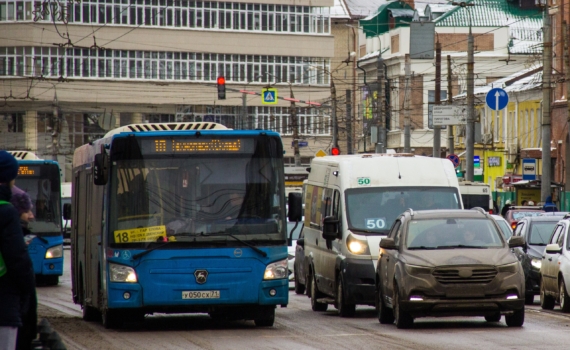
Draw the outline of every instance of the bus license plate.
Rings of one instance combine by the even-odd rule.
[[[218,290],[212,290],[208,291],[183,291],[182,294],[182,299],[219,299],[220,297],[220,291]]]

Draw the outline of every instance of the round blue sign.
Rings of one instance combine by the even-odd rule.
[[[499,88],[493,88],[487,93],[486,98],[486,103],[489,108],[496,111],[504,109],[507,106],[509,99],[507,92],[503,89]]]

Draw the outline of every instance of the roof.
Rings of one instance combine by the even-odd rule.
[[[468,3],[475,3],[475,6],[461,7],[458,6],[435,20],[438,27],[469,27],[470,23],[474,27],[509,27],[514,51],[510,53],[533,53],[542,52],[542,40],[541,31],[543,19],[542,18],[542,11],[538,7],[531,9],[521,9],[514,3],[504,0],[467,0]]]
[[[359,23],[365,33],[366,37],[373,37],[389,31],[389,18],[390,10],[397,10],[404,9],[411,10],[413,16],[413,10],[411,6],[406,3],[398,1],[391,1],[393,2],[388,2],[382,5],[372,14],[365,18],[360,20]]]
[[[334,0],[334,6],[330,7],[330,17],[334,19],[350,19],[351,17],[349,10],[348,10],[344,0]]]
[[[352,18],[364,18],[373,14],[377,11],[379,7],[380,7],[388,2],[387,0],[343,0]]]

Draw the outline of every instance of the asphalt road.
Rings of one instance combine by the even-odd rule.
[[[399,330],[393,325],[380,325],[372,307],[358,307],[355,318],[340,318],[331,306],[327,312],[319,313],[311,311],[309,299],[304,295],[297,295],[291,290],[288,308],[277,308],[275,326],[271,328],[256,328],[252,321],[215,323],[205,314],[168,315],[162,314],[147,317],[143,324],[132,329],[107,330],[99,323],[91,323],[81,320],[81,307],[73,304],[71,296],[71,283],[68,262],[66,270],[57,287],[38,287],[39,317],[47,317],[52,326],[61,336],[68,349],[295,349],[460,349],[532,349],[565,348],[570,342],[570,314],[563,314],[557,306],[554,311],[543,311],[538,304],[538,298],[535,299],[535,305],[527,307],[525,325],[521,328],[508,328],[504,322],[488,323],[481,317],[449,318],[428,318],[416,320],[414,330]],[[69,263],[69,250],[65,250],[65,258]]]

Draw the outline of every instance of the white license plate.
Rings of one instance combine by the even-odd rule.
[[[218,290],[212,290],[208,291],[183,291],[182,294],[182,299],[219,299],[220,297],[220,291]]]

